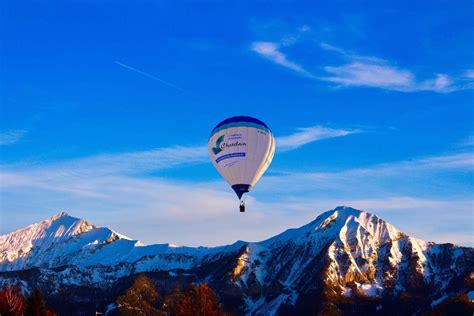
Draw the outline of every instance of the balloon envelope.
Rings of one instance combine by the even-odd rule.
[[[248,116],[235,116],[227,119],[219,123],[212,131],[208,144],[208,149],[210,158],[213,164],[219,172],[232,187],[240,199],[244,193],[249,192],[267,169],[272,161],[275,150],[275,141],[272,133],[266,124],[259,120]]]

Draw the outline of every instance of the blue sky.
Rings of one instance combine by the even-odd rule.
[[[261,240],[290,227],[301,226],[322,212],[343,204],[374,212],[412,236],[428,240],[472,245],[474,224],[473,137],[474,40],[472,4],[468,1],[396,2],[371,1],[282,2],[237,2],[113,1],[5,1],[2,22],[0,151],[1,157],[0,235],[63,211],[149,243],[172,243],[190,245],[217,245],[242,240]],[[277,139],[277,151],[272,165],[248,198],[248,213],[238,214],[237,199],[208,160],[206,146],[210,131],[220,120],[233,115],[252,115],[269,124]]]

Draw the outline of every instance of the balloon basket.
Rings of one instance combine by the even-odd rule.
[[[244,201],[241,201],[239,208],[240,208],[240,212],[245,212],[245,205]]]

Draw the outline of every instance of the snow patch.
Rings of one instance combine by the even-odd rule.
[[[474,302],[474,291],[470,291],[466,294],[468,295],[468,299],[472,302]]]
[[[343,295],[347,297],[352,297],[353,293],[352,294],[352,289],[347,287],[346,286],[343,290]]]
[[[383,290],[383,288],[378,282],[362,284],[355,282],[359,291],[365,295],[371,297],[376,297],[381,295]]]
[[[116,303],[110,303],[109,306],[108,304],[104,313],[104,316],[108,315],[111,312],[115,309],[119,307],[118,306]]]
[[[322,230],[328,227],[338,216],[338,212],[336,210],[334,213],[325,220],[318,226],[317,230]]]
[[[432,300],[431,307],[434,307],[438,305],[446,299],[449,297],[446,294],[441,297],[433,301]]]

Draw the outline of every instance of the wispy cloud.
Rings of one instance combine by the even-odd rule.
[[[461,144],[461,146],[467,147],[474,146],[474,135],[471,135],[465,139]]]
[[[466,78],[474,80],[474,69],[470,69],[466,71],[465,70],[464,77]]]
[[[335,83],[344,86],[351,86],[368,87],[405,92],[430,91],[442,93],[457,90],[453,85],[453,81],[447,74],[436,74],[435,78],[418,82],[414,73],[407,69],[403,69],[393,65],[383,59],[372,56],[362,56],[331,45],[327,43],[321,43],[320,47],[325,50],[337,53],[347,59],[348,63],[337,66],[326,66],[322,68],[328,74],[320,76],[319,79]]]
[[[396,90],[404,90],[413,83],[413,77],[411,72],[397,69],[389,66],[363,63],[358,62],[336,67],[332,67],[330,66],[324,67],[325,71],[333,75],[329,77],[322,77],[322,79],[328,81],[344,85],[364,86],[386,88]]]
[[[329,128],[321,126],[312,126],[314,127],[299,128],[296,133],[287,136],[277,137],[276,139],[277,149],[280,150],[286,151],[295,149],[307,144],[320,140],[330,138],[340,137],[360,132],[360,130],[356,129],[337,129]]]
[[[12,177],[23,177],[24,186],[11,186],[11,181],[2,181],[8,186],[2,187],[2,195],[8,198],[2,207],[6,210],[2,229],[4,233],[31,223],[31,218],[43,219],[60,210],[65,210],[76,216],[84,217],[99,225],[109,226],[120,232],[148,243],[162,243],[169,242],[188,245],[215,245],[231,243],[240,239],[255,241],[267,238],[288,228],[303,225],[316,217],[321,212],[339,205],[348,205],[377,214],[412,236],[438,242],[469,243],[470,226],[465,227],[470,220],[471,201],[462,197],[441,199],[415,197],[394,192],[389,196],[382,196],[373,192],[358,198],[349,196],[342,189],[338,196],[327,197],[313,193],[300,197],[282,195],[277,199],[255,199],[253,194],[247,201],[248,212],[244,217],[237,214],[238,201],[225,182],[170,181],[157,177],[146,177],[122,175],[92,175],[78,178],[69,173],[57,178],[42,178],[27,168],[13,172]],[[374,180],[368,175],[349,183],[353,191],[355,182],[361,192],[366,183]],[[300,186],[311,187],[315,178],[299,178]],[[42,171],[46,174],[60,174],[62,169],[57,170],[55,165]],[[262,189],[272,196],[279,195],[274,186]],[[15,211],[30,215],[23,220],[14,215]],[[295,182],[284,182],[287,188],[293,186]],[[316,182],[315,186],[319,191],[323,188]],[[434,228],[426,231],[426,226]],[[457,232],[453,236],[449,231]],[[421,220],[425,224],[420,227]]]
[[[2,222],[0,234],[19,228],[23,219],[16,216],[17,212],[28,215],[22,225],[28,225],[32,217],[39,221],[56,212],[65,210],[76,216],[85,217],[96,224],[109,226],[120,232],[148,243],[161,243],[170,242],[187,245],[217,245],[231,243],[239,239],[259,240],[270,236],[283,230],[288,223],[285,219],[284,206],[275,206],[269,209],[263,204],[250,197],[246,202],[253,210],[244,216],[238,214],[238,200],[225,181],[198,181],[191,178],[180,181],[166,179],[158,176],[145,176],[138,174],[128,174],[128,170],[134,170],[135,161],[128,158],[121,160],[121,168],[113,168],[114,173],[102,172],[99,167],[92,172],[84,171],[91,167],[91,161],[80,160],[69,163],[46,165],[40,168],[36,166],[25,166],[3,169],[0,176],[2,203]],[[126,161],[130,166],[122,166]]]
[[[0,133],[0,145],[12,145],[17,143],[26,135],[27,131],[22,129],[18,129],[20,130],[13,130]]]
[[[117,61],[115,61],[115,63],[125,68],[133,71],[143,75],[160,82],[164,84],[179,90],[183,90],[183,89],[176,85],[161,79],[155,76],[143,71],[127,65]]]
[[[271,42],[254,42],[251,46],[252,51],[253,51],[267,59],[275,63],[284,67],[292,70],[309,77],[313,77],[313,75],[302,67],[302,66],[296,63],[289,60],[288,59],[285,54],[280,51],[280,44]]]
[[[178,146],[159,148],[141,151],[130,152],[108,153],[79,158],[42,165],[32,166],[29,170],[34,173],[36,178],[41,178],[50,180],[57,177],[88,177],[92,175],[134,175],[143,174],[155,171],[173,168],[184,165],[193,165],[205,163],[209,161],[207,145],[203,145],[197,146]],[[319,126],[299,128],[296,133],[287,136],[277,137],[278,148],[285,151],[296,149],[306,144],[323,139],[344,136],[355,133],[360,132],[360,130],[354,129],[336,129]],[[12,136],[21,137],[21,132],[15,133],[11,132],[11,137],[5,137],[5,144],[9,144],[14,140],[19,140]],[[0,167],[10,170],[23,168],[23,164],[16,165],[5,165]],[[16,181],[10,180],[11,185],[18,182],[24,183],[19,176]],[[49,170],[55,170],[55,173],[49,173]]]
[[[373,56],[362,56],[345,50],[327,43],[321,43],[319,47],[324,50],[336,53],[343,57],[347,62],[340,65],[327,65],[322,67],[322,72],[309,71],[305,66],[292,60],[285,54],[281,50],[282,47],[288,47],[295,43],[283,39],[282,42],[269,42],[261,41],[253,42],[251,46],[251,50],[258,54],[275,63],[305,76],[314,80],[330,82],[345,87],[366,87],[405,92],[409,92],[430,91],[440,93],[446,93],[471,87],[468,85],[456,85],[453,78],[445,74],[439,73],[434,75],[434,78],[423,80],[418,80],[412,70],[401,68],[381,58]],[[472,72],[466,71],[465,77],[470,79]]]
[[[470,152],[462,152],[464,153],[459,153],[439,156],[435,156],[416,160],[411,161],[407,161],[394,165],[396,166],[408,168],[412,167],[421,168],[444,169],[465,169],[469,171],[474,171],[474,153]]]
[[[381,164],[376,164],[358,168],[332,170],[312,171],[308,170],[304,172],[294,171],[280,171],[273,169],[273,173],[263,178],[260,182],[257,190],[261,190],[261,194],[265,194],[268,190],[272,191],[273,196],[311,196],[315,199],[334,197],[341,200],[373,198],[385,198],[389,196],[403,196],[408,195],[422,197],[444,197],[466,195],[474,195],[472,186],[467,186],[464,179],[474,173],[474,161],[472,153],[466,152],[427,157],[403,161],[397,161]],[[331,153],[325,153],[329,158]]]
[[[464,88],[467,89],[474,89],[474,69],[467,69],[463,74],[462,78],[464,82]]]
[[[230,243],[238,239],[259,240],[269,237],[291,226],[299,226],[315,218],[319,212],[344,204],[361,208],[377,213],[408,233],[417,237],[438,241],[465,242],[466,229],[457,229],[458,237],[452,236],[440,238],[440,233],[435,231],[420,231],[418,226],[407,223],[407,218],[412,218],[415,223],[419,212],[429,213],[428,223],[435,225],[450,220],[448,227],[457,227],[469,220],[469,199],[457,197],[442,200],[426,197],[414,198],[403,179],[417,175],[426,182],[437,181],[434,176],[437,171],[444,175],[451,171],[472,170],[472,159],[469,153],[463,153],[428,157],[407,161],[395,162],[362,168],[320,173],[312,172],[265,176],[247,201],[249,212],[244,216],[237,216],[238,201],[224,181],[199,181],[190,177],[186,180],[174,181],[156,175],[152,176],[147,172],[180,165],[200,163],[208,159],[205,147],[173,147],[140,152],[102,155],[43,165],[14,165],[2,166],[1,177],[3,208],[2,229],[4,233],[19,227],[18,213],[29,215],[22,224],[30,224],[32,216],[40,220],[55,212],[65,210],[77,216],[85,217],[99,225],[109,225],[120,232],[147,242],[168,242],[193,245],[213,245]],[[450,186],[450,182],[442,181],[443,186]]]
[[[83,177],[88,177],[92,175],[134,175],[143,174],[155,171],[173,168],[184,165],[194,165],[208,162],[208,153],[207,146],[203,144],[200,146],[178,146],[150,149],[152,150],[100,154],[92,156],[56,162],[51,164],[34,166],[29,171],[35,174],[35,178],[39,178],[51,180],[58,177],[70,177],[74,178]],[[361,132],[357,129],[336,129],[319,126],[299,128],[296,133],[289,135],[276,138],[278,148],[284,151],[293,150],[298,148],[306,144],[323,139],[345,136],[354,133]],[[18,183],[23,184],[31,179],[24,181],[19,176],[18,178],[9,180],[10,184]],[[22,164],[18,165],[8,165],[2,167],[11,171],[12,169],[23,168]],[[50,170],[54,170],[54,173],[49,173]],[[6,177],[7,173],[2,176]]]
[[[342,55],[349,60],[349,63],[339,66],[327,66],[323,68],[329,75],[318,78],[324,80],[346,86],[350,86],[371,87],[404,92],[426,91],[443,92],[450,92],[454,90],[453,81],[450,77],[444,74],[437,74],[435,78],[423,81],[417,81],[413,72],[409,70],[397,67],[382,59],[371,56],[361,56],[352,54],[344,50],[330,45],[322,42],[321,47],[326,50],[335,52]]]
[[[190,165],[202,163],[208,161],[207,146],[194,146],[189,147],[181,146],[174,146],[176,147],[160,148],[144,151],[109,154],[104,154],[41,165],[36,165],[29,168],[30,175],[34,175],[33,179],[45,179],[47,183],[62,178],[68,178],[72,179],[87,178],[94,176],[135,175],[172,168],[182,165]],[[18,177],[15,182],[13,178],[8,181],[12,185],[18,184],[22,185],[31,180]],[[7,165],[2,168],[6,170],[15,170],[24,168],[24,165]],[[8,176],[8,173],[4,173],[3,176]],[[36,181],[31,181],[31,183],[36,183]]]
[[[426,176],[425,172],[439,172],[444,173],[448,171],[474,172],[474,154],[471,152],[463,152],[461,153],[454,153],[443,155],[424,157],[416,159],[397,161],[372,165],[367,167],[355,168],[326,172],[309,172],[307,171],[303,173],[291,172],[287,174],[283,173],[277,176],[268,177],[269,181],[272,179],[280,182],[307,185],[311,183],[316,186],[323,185],[333,185],[342,182],[349,184],[349,186],[364,179],[372,179],[373,182],[378,178],[384,178],[388,179],[396,177],[400,177],[407,178],[418,175]],[[286,186],[285,190],[291,189]],[[295,187],[296,191],[299,188]]]
[[[129,174],[166,169],[175,167],[179,165],[201,163],[208,160],[207,146],[173,146],[175,147],[160,148],[144,151],[113,154],[104,154],[77,160],[72,163],[67,164],[72,167],[80,167],[89,166],[86,170],[91,170],[105,174],[112,174],[116,173]]]

